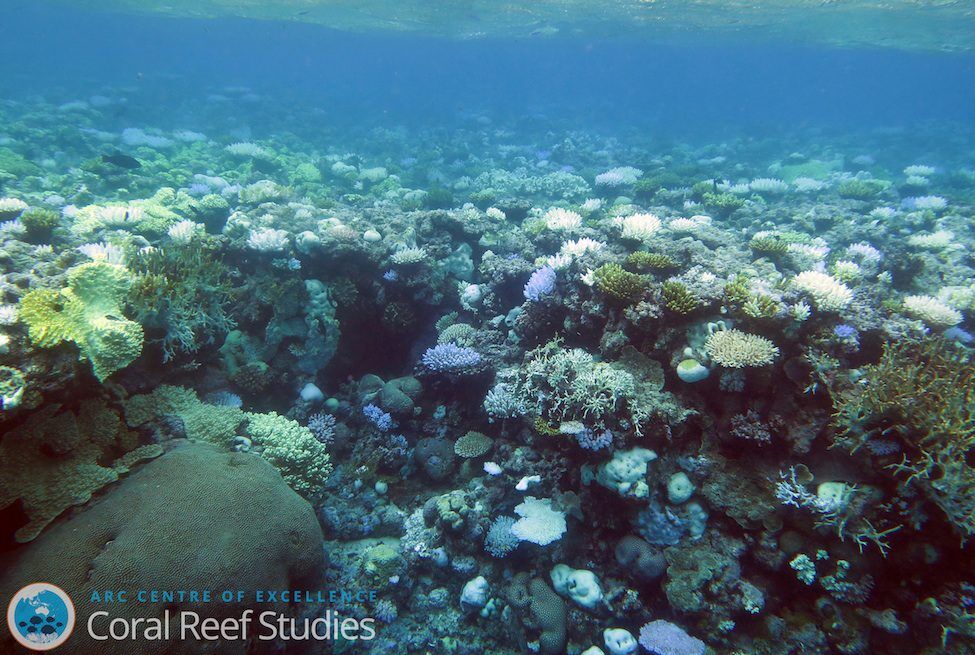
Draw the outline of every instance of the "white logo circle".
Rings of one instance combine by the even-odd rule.
[[[15,594],[8,605],[7,622],[12,635],[19,644],[32,651],[49,651],[61,645],[68,639],[75,625],[75,609],[69,596],[57,586],[47,583],[34,583],[24,587]]]

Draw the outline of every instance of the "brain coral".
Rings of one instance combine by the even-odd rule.
[[[493,444],[492,439],[485,434],[475,431],[470,431],[458,438],[454,445],[454,450],[457,455],[466,458],[476,458],[488,452]]]
[[[7,558],[10,565],[0,580],[0,591],[6,598],[29,581],[54,580],[73,598],[79,618],[105,608],[90,601],[91,590],[185,589],[245,591],[244,603],[191,603],[188,599],[166,604],[130,602],[111,606],[112,616],[127,619],[159,617],[164,608],[172,612],[193,611],[221,620],[250,608],[278,612],[291,617],[300,617],[303,607],[279,602],[254,604],[254,589],[316,589],[323,569],[323,539],[312,507],[285,485],[272,466],[254,454],[222,452],[210,445],[185,443],[132,473],[127,479],[73,517],[59,523],[27,547]],[[98,653],[105,655],[195,655],[202,652],[197,640],[126,640],[93,642],[82,627],[57,652],[67,655]],[[257,655],[279,652],[274,642],[251,638],[245,643],[231,640],[211,643],[206,652],[211,655],[229,655],[244,652]],[[0,638],[0,653],[16,652],[7,630]]]

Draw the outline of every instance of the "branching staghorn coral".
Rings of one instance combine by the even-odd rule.
[[[631,347],[624,350],[622,358],[614,363],[599,362],[585,350],[563,348],[560,341],[554,340],[528,353],[525,364],[519,372],[515,391],[523,407],[548,422],[556,424],[575,420],[592,429],[620,429],[622,423],[632,427],[636,434],[641,434],[646,423],[656,418],[672,424],[681,422],[691,413],[681,406],[671,394],[662,391],[663,375],[659,365]]]
[[[975,534],[975,469],[969,465],[967,458],[975,445],[975,371],[969,354],[940,339],[928,339],[920,342],[902,341],[887,344],[881,359],[877,364],[864,367],[864,383],[833,393],[837,433],[834,443],[855,452],[876,434],[897,438],[905,445],[902,461],[889,467],[895,473],[907,475],[907,483],[917,483],[932,502],[942,509],[950,522],[965,539]]]
[[[191,353],[235,328],[236,324],[228,309],[234,295],[229,280],[229,272],[221,263],[213,240],[200,238],[175,247],[143,250],[129,264],[136,276],[128,297],[138,321],[149,328],[156,327],[164,331],[162,346],[165,360],[169,360],[179,352]]]

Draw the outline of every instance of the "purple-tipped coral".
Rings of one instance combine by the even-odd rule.
[[[426,350],[421,359],[422,365],[433,372],[454,372],[477,365],[481,362],[481,355],[476,351],[470,348],[458,346],[452,343],[446,343],[437,345]]]
[[[524,288],[524,295],[527,300],[533,301],[537,301],[544,296],[551,294],[554,290],[556,281],[556,274],[554,269],[550,266],[546,265],[533,272]]]
[[[336,420],[333,415],[325,413],[317,413],[308,418],[307,426],[318,441],[327,445],[333,442]]]
[[[655,655],[703,655],[707,646],[704,642],[687,634],[681,627],[664,620],[657,620],[644,625],[640,631],[639,642],[642,647]]]
[[[390,414],[373,404],[369,404],[364,406],[362,411],[366,419],[382,432],[386,432],[393,428],[396,424]]]

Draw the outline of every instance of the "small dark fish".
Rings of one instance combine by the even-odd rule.
[[[141,163],[133,157],[124,154],[120,152],[109,155],[102,155],[101,159],[104,162],[122,168],[130,170],[136,169],[141,167]]]

